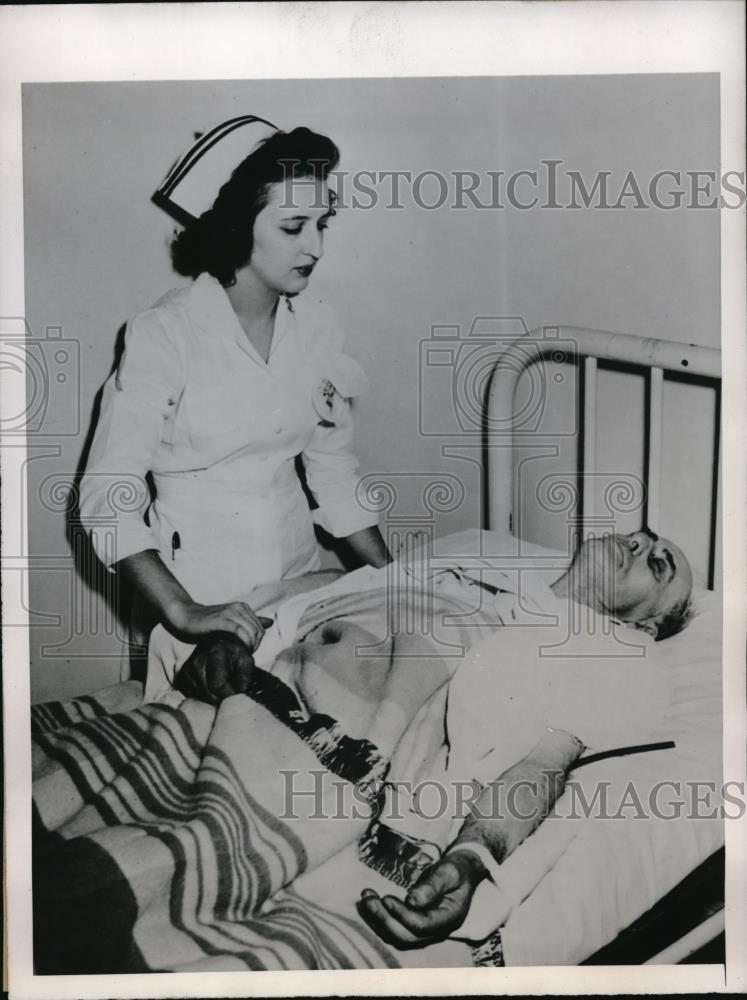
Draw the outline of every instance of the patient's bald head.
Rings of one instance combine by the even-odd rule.
[[[689,562],[680,547],[645,528],[640,531],[624,535],[612,534],[588,538],[581,544],[568,570],[553,586],[556,593],[570,593],[575,600],[646,631],[658,640],[677,634],[686,626],[692,616],[691,604],[692,572]]]

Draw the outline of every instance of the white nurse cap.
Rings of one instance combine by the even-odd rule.
[[[211,208],[221,188],[238,165],[257,149],[260,143],[278,131],[275,126],[263,119],[250,115],[244,115],[224,122],[202,135],[176,162],[153,195],[152,201],[183,225],[187,225]]]

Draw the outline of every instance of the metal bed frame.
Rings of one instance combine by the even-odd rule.
[[[514,397],[520,376],[535,363],[550,355],[567,354],[569,341],[574,345],[579,360],[583,359],[582,429],[583,451],[579,490],[583,515],[590,509],[590,481],[596,465],[596,430],[597,374],[599,361],[617,362],[648,371],[648,407],[649,419],[645,481],[648,523],[658,524],[660,511],[664,372],[676,372],[695,381],[706,379],[713,381],[718,403],[721,374],[721,351],[716,349],[585,328],[563,326],[541,328],[515,340],[501,353],[494,369],[488,392],[486,422],[488,501],[486,528],[513,532],[516,521],[514,514],[516,484],[514,475],[513,444],[523,439],[528,442],[535,432],[517,426],[514,414]],[[711,590],[720,575],[720,520],[716,515],[719,508],[719,445],[717,432],[715,447],[709,553],[708,585]]]
[[[485,424],[485,445],[488,491],[485,527],[513,534],[518,522],[515,516],[517,491],[514,457],[515,445],[530,442],[537,431],[523,429],[515,413],[516,388],[523,373],[549,356],[553,361],[577,361],[583,374],[580,410],[583,445],[577,476],[582,530],[591,505],[590,485],[596,464],[597,373],[600,361],[634,367],[647,373],[647,430],[645,471],[646,521],[656,526],[661,508],[663,389],[665,372],[712,385],[716,394],[716,416],[709,535],[708,588],[714,589],[720,579],[720,408],[721,350],[586,328],[564,326],[540,328],[512,341],[500,355],[489,383]],[[700,865],[651,910],[584,964],[606,964],[608,953],[620,964],[630,941],[656,937],[651,928],[671,923],[665,912],[676,913],[696,884],[707,899],[694,923],[665,945],[654,954],[632,959],[643,964],[680,964],[724,935],[723,848]],[[574,346],[576,358],[568,358],[568,343]]]

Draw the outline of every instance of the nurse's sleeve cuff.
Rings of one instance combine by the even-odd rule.
[[[115,573],[115,564],[123,559],[142,551],[159,549],[158,539],[143,521],[142,524],[126,524],[87,526],[94,550],[97,556],[110,573]]]
[[[378,513],[367,510],[356,501],[354,489],[351,488],[349,499],[338,496],[328,500],[321,500],[319,506],[313,513],[315,522],[332,536],[338,538],[343,538],[363,529],[378,525],[379,517]]]

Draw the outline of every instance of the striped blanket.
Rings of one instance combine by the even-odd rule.
[[[143,705],[140,686],[130,681],[73,702],[34,706],[32,719],[34,783],[34,939],[36,973],[97,973],[163,971],[327,969],[397,967],[397,959],[358,917],[354,905],[331,907],[296,889],[298,878],[316,870],[359,841],[372,817],[360,795],[360,774],[342,777],[329,748],[341,745],[332,725],[302,739],[262,705],[241,694],[225,700],[217,710],[192,700]],[[307,792],[289,800],[289,781]]]

